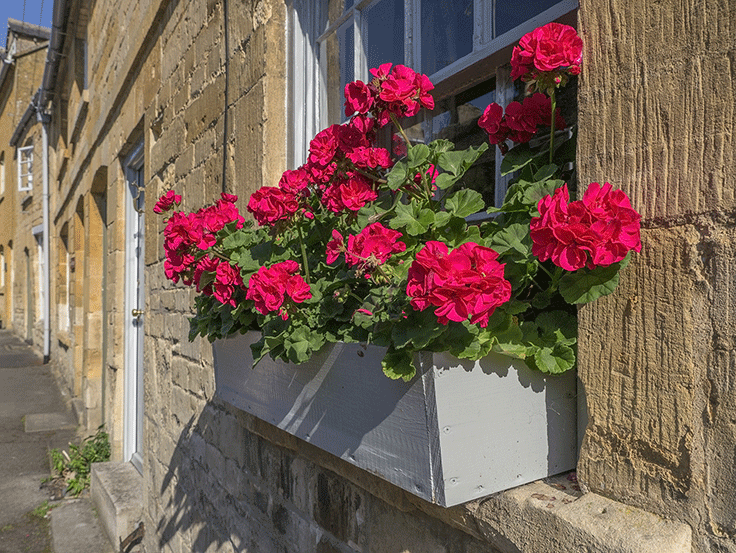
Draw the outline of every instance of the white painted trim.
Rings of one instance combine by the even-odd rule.
[[[137,240],[133,240],[136,234],[144,229],[144,215],[136,210],[130,188],[130,183],[137,179],[143,168],[143,145],[142,141],[124,163],[125,181],[125,283],[124,315],[125,329],[124,341],[125,345],[124,362],[124,411],[123,450],[124,460],[131,462],[142,475],[143,470],[142,455],[142,428],[143,404],[142,389],[143,367],[143,353],[140,333],[133,331],[136,317],[132,315],[132,309],[141,309],[139,290],[143,289],[141,265],[144,253],[136,249],[144,247],[145,241],[142,237]]]
[[[17,184],[19,192],[30,191],[33,189],[33,145],[28,146],[17,148],[17,177],[18,181]],[[27,186],[23,186],[23,179],[27,177]],[[23,157],[26,152],[28,152],[28,156],[24,161]],[[28,165],[28,170],[24,172],[24,165]]]

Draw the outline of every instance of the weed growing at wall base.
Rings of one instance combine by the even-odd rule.
[[[86,438],[78,445],[69,443],[69,452],[54,448],[49,452],[52,466],[52,479],[63,479],[66,485],[66,492],[74,496],[80,495],[90,485],[90,475],[92,463],[109,461],[111,452],[108,434],[100,426],[94,435]]]

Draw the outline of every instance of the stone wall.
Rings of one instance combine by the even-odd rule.
[[[641,2],[582,0],[579,15],[585,49],[585,69],[580,78],[578,159],[581,183],[607,180],[626,191],[643,216],[643,251],[626,271],[616,294],[580,311],[580,372],[587,394],[590,417],[578,473],[589,489],[691,524],[694,534],[694,551],[736,551],[736,509],[734,455],[736,448],[736,402],[733,317],[736,304],[734,241],[736,160],[734,79],[736,3],[712,1],[658,2],[643,9]]]
[[[286,96],[287,4],[278,0],[154,0],[73,0],[67,36],[87,40],[89,84],[80,88],[75,42],[65,42],[53,118],[52,203],[53,236],[60,239],[65,232],[76,269],[68,281],[54,276],[52,298],[67,298],[54,307],[52,354],[73,395],[79,398],[87,430],[102,420],[111,435],[114,459],[122,460],[125,347],[125,159],[142,140],[146,196],[143,492],[147,551],[423,551],[492,552],[545,551],[543,542],[565,543],[548,502],[539,505],[545,530],[537,530],[505,506],[503,497],[450,509],[437,508],[216,400],[210,343],[186,338],[195,293],[164,280],[162,220],[149,211],[158,196],[171,188],[182,194],[186,211],[214,202],[222,191],[239,194],[241,211],[250,192],[276,181],[286,166]],[[727,552],[733,531],[731,495],[713,491],[732,488],[733,420],[731,390],[733,336],[727,321],[733,301],[733,223],[732,156],[733,102],[731,88],[733,52],[726,5],[713,3],[712,14],[667,2],[647,11],[631,0],[610,11],[606,1],[582,0],[580,26],[586,45],[586,68],[580,80],[580,173],[583,181],[607,179],[628,191],[645,216],[644,251],[625,275],[618,293],[581,312],[581,369],[591,417],[579,470],[589,488],[694,526],[700,552],[721,544]],[[68,332],[61,329],[60,309],[72,309]],[[697,110],[689,122],[674,97]],[[630,532],[623,522],[615,530],[624,537]]]

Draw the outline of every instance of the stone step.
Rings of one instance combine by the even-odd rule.
[[[91,493],[92,501],[99,514],[101,525],[108,537],[110,542],[116,546],[136,529],[143,516],[143,478],[130,462],[107,462],[105,463],[93,463],[91,471]]]

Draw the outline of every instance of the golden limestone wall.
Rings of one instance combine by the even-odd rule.
[[[632,0],[580,0],[579,21],[585,45],[585,69],[580,79],[578,164],[581,183],[607,180],[626,191],[643,217],[642,252],[628,268],[616,293],[580,311],[580,374],[586,389],[590,418],[579,466],[579,476],[592,490],[692,525],[695,551],[736,551],[736,464],[736,357],[734,353],[736,304],[735,197],[736,167],[734,136],[736,96],[736,3],[728,1],[703,0],[669,1],[643,4]]]

